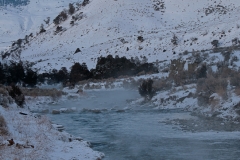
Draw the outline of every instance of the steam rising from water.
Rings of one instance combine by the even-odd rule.
[[[94,149],[105,153],[106,157],[105,160],[131,160],[136,159],[140,160],[179,159],[236,159],[240,156],[239,147],[239,132],[223,132],[209,131],[199,132],[196,129],[194,133],[190,130],[182,130],[182,126],[197,122],[198,118],[190,115],[190,113],[179,110],[154,110],[153,108],[146,106],[130,106],[126,103],[126,99],[131,99],[139,97],[137,91],[128,91],[122,90],[120,91],[108,91],[88,92],[88,96],[85,97],[76,101],[67,102],[57,106],[53,106],[56,108],[67,107],[76,107],[78,112],[69,114],[49,115],[54,122],[65,126],[66,131],[76,136],[80,136],[86,140],[91,142]],[[182,123],[176,120],[182,119],[189,123]],[[188,126],[193,128],[198,126],[192,125]],[[172,123],[165,124],[167,121]]]

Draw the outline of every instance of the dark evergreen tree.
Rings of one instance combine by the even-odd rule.
[[[99,57],[97,62],[96,69],[91,70],[91,72],[93,76],[93,78],[98,79],[108,78],[112,77],[116,78],[120,76],[123,76],[130,75],[128,76],[135,75],[138,73],[143,71],[148,72],[157,73],[158,71],[156,67],[153,64],[149,63],[139,64],[141,63],[135,63],[134,59],[133,58],[130,60],[125,57],[122,57],[116,56],[114,59],[111,54],[106,57]]]
[[[4,68],[2,64],[1,63],[0,61],[0,83],[3,84],[6,82],[6,78],[5,80],[6,77],[4,72]]]
[[[27,85],[32,87],[36,85],[37,84],[37,80],[38,76],[37,77],[37,72],[33,71],[32,69],[28,68],[26,72],[26,75],[24,79],[24,83],[27,84]]]
[[[9,84],[15,83],[13,84],[15,84],[19,82],[22,82],[25,76],[24,69],[22,62],[18,62],[20,63],[15,64],[17,63],[11,63],[11,65],[9,66],[5,65],[5,72],[7,72],[6,77],[8,85]]]
[[[70,82],[75,84],[76,83],[83,80],[89,79],[91,74],[86,65],[86,63],[83,63],[82,65],[79,63],[75,63],[71,68],[70,74],[69,78]]]
[[[57,72],[56,79],[58,83],[60,82],[65,83],[66,83],[69,78],[69,74],[66,68],[67,67],[63,67]]]

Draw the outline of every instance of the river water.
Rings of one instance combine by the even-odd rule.
[[[192,160],[201,160],[205,159],[214,160],[231,160],[240,159],[240,133],[237,128],[239,124],[231,125],[225,122],[214,120],[201,120],[200,118],[190,115],[190,113],[180,109],[170,110],[162,110],[156,109],[152,106],[144,106],[130,105],[125,101],[129,99],[134,99],[139,97],[137,91],[117,90],[113,91],[95,91],[87,92],[86,96],[77,100],[69,100],[63,103],[56,105],[49,105],[49,109],[55,109],[76,107],[78,112],[70,113],[62,113],[58,115],[47,114],[54,123],[62,124],[67,132],[75,136],[81,137],[92,144],[93,149],[105,153],[105,160]]]

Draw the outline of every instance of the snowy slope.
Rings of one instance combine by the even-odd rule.
[[[3,116],[7,124],[8,131],[8,135],[0,135],[0,147],[1,145],[0,154],[0,159],[41,159],[64,160],[80,159],[91,160],[102,159],[104,156],[104,154],[93,150],[89,147],[89,143],[78,138],[72,136],[65,132],[60,132],[55,129],[51,124],[47,117],[41,116],[35,116],[26,109],[22,109],[18,108],[14,103],[10,108],[5,109],[0,104],[0,116]],[[8,139],[14,139],[15,145],[9,146]],[[24,113],[28,115],[18,114],[20,113]]]
[[[55,35],[56,26],[53,24],[45,28],[47,32],[38,35],[33,38],[29,44],[25,45],[21,52],[20,59],[38,63],[34,66],[42,71],[46,71],[53,68],[59,69],[64,66],[68,68],[75,62],[86,62],[89,68],[94,68],[97,61],[97,57],[101,56],[105,56],[109,54],[130,57],[139,57],[146,56],[150,62],[170,60],[179,56],[179,53],[186,51],[212,49],[211,41],[215,40],[219,40],[220,47],[232,46],[232,40],[240,35],[240,28],[238,24],[240,24],[240,5],[237,0],[214,1],[208,0],[180,0],[161,0],[130,0],[132,1],[124,0],[119,1],[113,0],[109,1],[105,0],[91,0],[87,6],[81,8],[76,14],[83,12],[84,18],[75,22],[74,26],[70,26],[71,16],[64,22],[60,25],[66,30]],[[177,45],[174,45],[171,41],[174,35],[177,37]],[[142,36],[144,41],[140,43],[137,39],[138,36]],[[76,48],[80,48],[81,52],[74,54]],[[9,58],[17,60],[15,55]]]
[[[49,16],[51,20],[56,17],[57,14],[67,7],[69,3],[77,2],[80,0],[68,0],[70,1],[54,0],[49,1],[47,0],[30,0],[30,3],[26,6],[19,6],[15,7],[11,6],[0,6],[0,40],[0,51],[10,45],[11,45],[12,41],[22,38],[26,35],[28,35],[31,33],[35,33],[39,31],[39,28],[41,24],[45,24],[46,25],[44,21]]]

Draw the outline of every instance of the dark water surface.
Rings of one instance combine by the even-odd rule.
[[[85,140],[91,142],[93,149],[105,153],[105,159],[108,160],[179,160],[202,160],[206,159],[213,160],[231,160],[240,159],[240,132],[234,131],[223,131],[209,130],[205,131],[191,130],[184,130],[184,125],[191,124],[191,127],[198,127],[201,120],[196,117],[191,116],[189,112],[186,112],[180,109],[172,110],[157,110],[149,106],[132,106],[126,103],[126,99],[133,99],[139,97],[137,91],[130,91],[122,90],[120,91],[92,91],[84,98],[73,101],[67,101],[63,104],[52,106],[47,106],[53,109],[59,109],[63,107],[76,107],[78,111],[75,113],[68,113],[57,115],[48,115],[54,123],[62,124],[67,132],[75,136],[80,136]],[[183,120],[187,124],[179,124]],[[198,125],[193,125],[197,121]],[[219,122],[219,126],[224,124]]]

